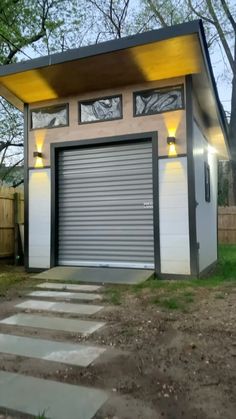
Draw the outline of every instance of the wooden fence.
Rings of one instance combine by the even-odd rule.
[[[0,258],[10,257],[17,256],[17,253],[19,238],[18,224],[24,223],[24,196],[23,191],[11,188],[0,187]]]
[[[229,207],[219,207],[218,210],[218,235],[219,243],[222,244],[236,244],[236,206],[233,206]]]

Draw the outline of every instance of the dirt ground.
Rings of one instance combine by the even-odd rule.
[[[89,317],[107,322],[105,327],[87,338],[83,338],[77,334],[56,332],[45,330],[4,326],[0,325],[0,333],[13,333],[18,335],[31,336],[74,342],[80,342],[104,345],[110,348],[99,360],[87,368],[71,367],[62,364],[0,354],[0,370],[12,371],[74,384],[105,389],[110,393],[109,400],[96,415],[96,419],[156,419],[160,418],[177,419],[236,419],[236,285],[224,285],[220,287],[208,288],[198,287],[191,291],[192,299],[187,309],[165,308],[159,305],[157,300],[153,300],[153,290],[148,288],[137,290],[123,291],[120,299],[113,305],[109,292],[104,295],[105,310]],[[15,313],[14,305],[23,299],[25,294],[31,289],[35,282],[28,278],[0,296],[0,319]],[[11,417],[26,418],[26,416],[11,415]],[[157,296],[162,290],[155,290]]]

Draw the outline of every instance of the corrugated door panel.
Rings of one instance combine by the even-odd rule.
[[[63,265],[134,267],[154,268],[153,212],[152,167],[152,146],[151,141],[103,146],[95,146],[73,150],[64,150],[59,153],[58,164],[58,264]]]

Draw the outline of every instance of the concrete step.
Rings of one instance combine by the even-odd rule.
[[[10,409],[35,416],[44,413],[45,417],[52,419],[89,419],[93,418],[97,411],[106,401],[108,397],[106,393],[101,390],[67,384],[54,381],[41,379],[14,373],[0,371],[0,406],[6,409]]]
[[[39,284],[35,287],[43,289],[59,290],[66,291],[66,290],[70,291],[90,292],[94,292],[99,291],[102,287],[100,286],[83,284],[79,284],[61,283],[49,282],[45,282],[41,284]]]
[[[66,363],[64,364],[86,367],[107,350],[101,347],[63,342],[59,342],[36,338],[32,338],[12,335],[4,334],[0,334],[0,352],[14,355],[41,359],[55,362]]]
[[[103,306],[94,305],[90,304],[78,304],[74,303],[54,302],[49,301],[31,300],[26,301],[16,305],[15,307],[19,309],[29,310],[44,311],[55,312],[75,314],[84,315],[92,315],[96,313],[104,308]]]
[[[18,326],[22,326],[47,329],[77,333],[85,336],[89,335],[99,329],[105,325],[105,323],[93,321],[76,319],[70,319],[58,317],[48,316],[43,316],[32,314],[22,314],[22,313],[4,319],[0,321],[0,324],[4,324]]]
[[[51,298],[67,300],[77,300],[90,301],[101,300],[102,296],[98,294],[94,293],[84,293],[86,292],[80,293],[62,291],[34,291],[28,294],[29,297],[46,298]]]

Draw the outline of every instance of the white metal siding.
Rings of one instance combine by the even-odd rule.
[[[29,268],[46,268],[50,267],[50,198],[50,169],[31,169],[29,172],[29,215],[28,213],[29,221]]]
[[[190,261],[189,238],[188,193],[187,170],[187,157],[159,159],[159,208],[160,230],[160,246],[161,268],[161,273],[174,274],[190,274]]]
[[[86,147],[61,151],[58,160],[58,251],[58,260],[60,265],[117,266],[126,267],[139,267],[154,268],[153,214],[152,147],[151,141],[132,143]]]
[[[195,186],[197,206],[196,213],[197,239],[199,243],[199,268],[200,272],[206,268],[217,260],[217,159],[216,154],[212,154],[209,150],[208,144],[201,132],[196,123],[194,123],[194,156],[195,178]],[[210,167],[210,192],[211,198],[210,202],[205,202],[205,187],[204,166],[204,162],[208,163]]]

